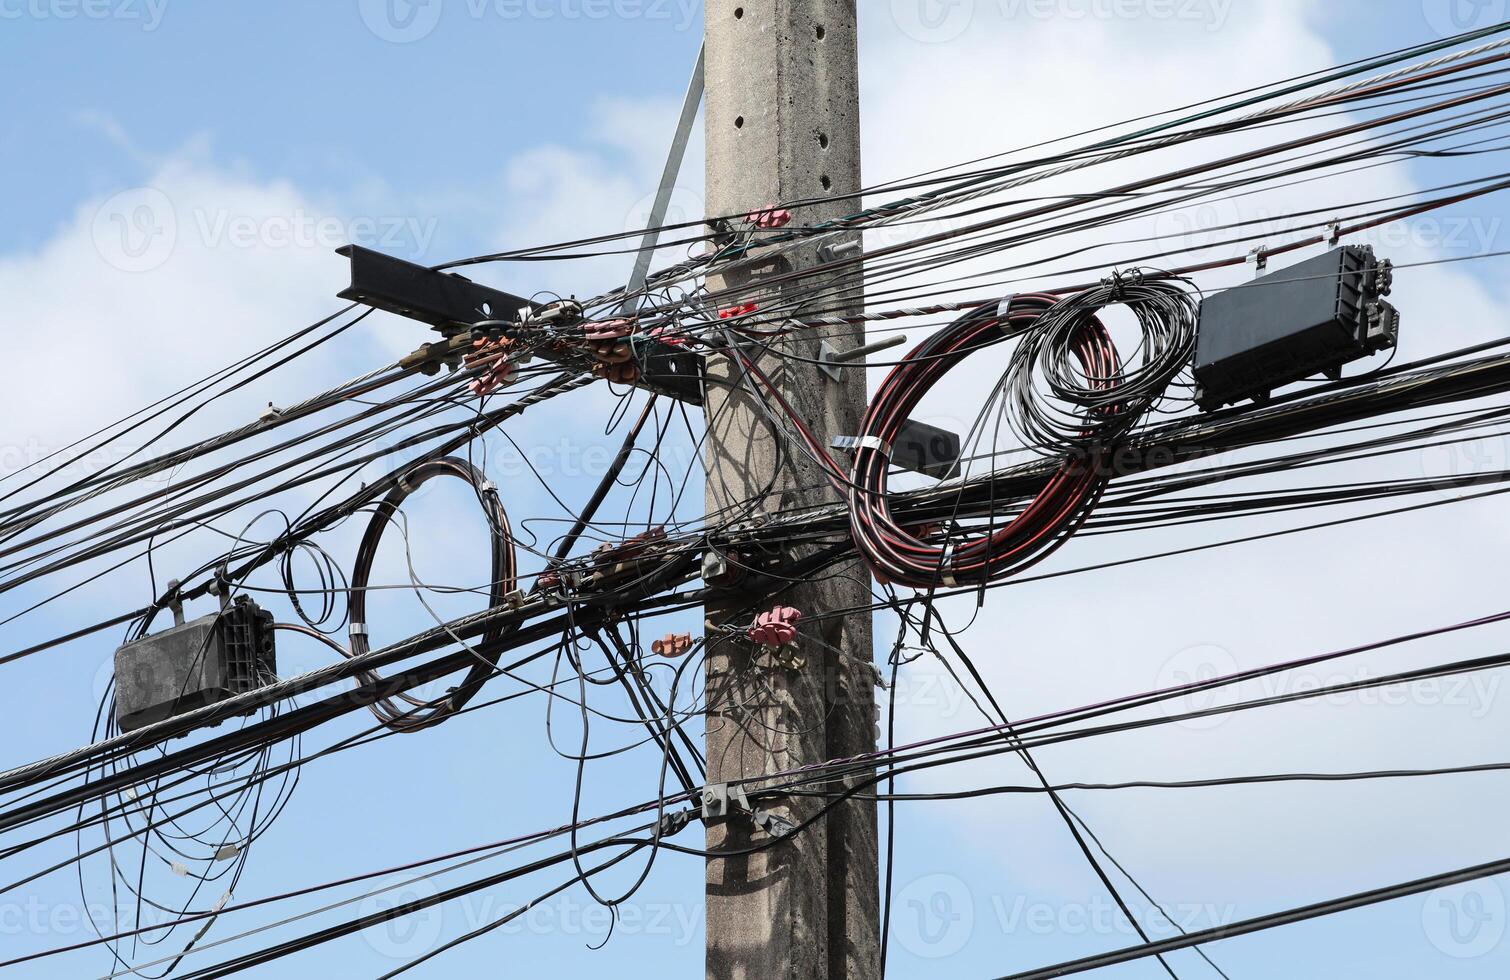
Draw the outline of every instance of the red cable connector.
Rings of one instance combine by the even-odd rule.
[[[633,323],[625,318],[610,321],[590,322],[583,325],[584,337],[588,344],[588,352],[595,362],[594,373],[612,382],[628,384],[639,379],[639,366],[634,362],[632,350],[626,340],[633,331]]]
[[[683,348],[689,346],[689,339],[675,326],[667,325],[653,328],[649,333],[650,337],[668,346]]]
[[[725,308],[718,311],[718,316],[720,320],[729,319],[754,313],[759,310],[759,305],[755,303],[748,303]]]
[[[514,378],[516,367],[508,351],[513,341],[506,338],[495,339],[479,338],[473,343],[473,351],[464,358],[466,368],[484,368],[483,372],[469,383],[469,388],[475,395],[486,396],[507,385]]]
[[[797,625],[802,617],[801,611],[792,607],[776,606],[771,611],[759,614],[756,618],[755,623],[747,632],[748,638],[755,643],[768,647],[781,647],[794,643],[798,634]]]
[[[671,659],[677,659],[686,654],[692,645],[692,638],[690,634],[668,634],[662,639],[652,642],[652,651],[655,655]]]
[[[787,209],[773,207],[751,212],[746,216],[746,221],[757,228],[771,230],[783,228],[793,220],[793,214]]]

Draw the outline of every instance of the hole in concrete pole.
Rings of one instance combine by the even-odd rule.
[[[830,190],[832,186],[832,182],[829,176],[825,174],[821,176],[820,183],[825,191]]]
[[[826,29],[822,24],[816,26],[816,38],[820,41],[824,40],[826,35]]]
[[[826,150],[829,147],[830,143],[829,137],[825,134],[820,133],[818,139],[821,148]]]
[[[735,19],[742,19],[744,15],[744,8],[740,7],[736,7],[734,13]]]
[[[737,116],[734,122],[736,128],[742,129],[745,121],[743,116]]]

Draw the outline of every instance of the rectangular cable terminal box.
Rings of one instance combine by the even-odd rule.
[[[1377,260],[1371,246],[1345,246],[1212,296],[1202,303],[1194,368],[1198,404],[1205,412],[1248,399],[1264,402],[1273,390],[1322,372],[1335,380],[1345,364],[1396,346],[1400,314],[1382,298],[1391,292],[1393,270],[1390,262]]]
[[[121,731],[128,732],[255,689],[277,676],[272,617],[244,595],[218,613],[186,622],[123,645],[115,652],[116,716]]]

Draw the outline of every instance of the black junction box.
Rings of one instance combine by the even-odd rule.
[[[1212,296],[1202,303],[1194,368],[1198,404],[1206,412],[1247,399],[1265,400],[1272,390],[1322,372],[1336,379],[1343,365],[1397,345],[1399,313],[1381,298],[1390,293],[1393,271],[1389,262],[1379,262],[1370,246],[1346,246]]]
[[[243,596],[221,612],[184,623],[119,647],[115,655],[116,715],[119,728],[126,733],[260,687],[277,675],[272,615]]]

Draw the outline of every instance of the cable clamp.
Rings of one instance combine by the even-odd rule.
[[[1341,220],[1340,218],[1335,218],[1327,225],[1327,242],[1329,247],[1335,247],[1339,244],[1343,234]]]
[[[892,452],[892,446],[876,435],[854,436],[843,435],[832,437],[831,446],[836,449],[848,451],[857,451],[863,449],[869,449],[880,453],[890,459]]]
[[[182,626],[185,622],[183,601],[181,591],[182,583],[177,579],[172,579],[167,582],[164,596],[161,601],[172,612],[175,626]]]
[[[353,637],[361,636],[365,637],[369,636],[368,631],[367,624],[360,622],[352,622],[349,627],[349,635]]]
[[[505,595],[503,600],[505,604],[514,610],[519,610],[525,605],[526,599],[526,595],[522,590],[516,589]]]
[[[696,814],[697,810],[689,808],[663,813],[657,825],[657,836],[662,839],[675,836],[688,825]]]
[[[730,817],[736,808],[746,812],[750,809],[747,797],[741,786],[724,783],[706,785],[701,794],[703,820]]]
[[[796,829],[795,824],[785,818],[760,808],[751,807],[744,789],[740,786],[726,783],[708,784],[702,792],[702,816],[705,822],[712,819],[732,817],[737,813],[748,815],[757,828],[765,831],[774,838],[781,838],[791,835]]]
[[[785,818],[756,807],[751,813],[752,820],[756,827],[765,831],[773,838],[783,838],[789,836],[797,829],[795,824]]]
[[[945,544],[939,563],[938,570],[941,583],[951,589],[958,588],[959,584],[952,571],[952,566],[955,554],[955,544],[954,540],[948,540]]]
[[[1267,270],[1269,251],[1268,246],[1259,246],[1248,253],[1246,263],[1255,267],[1255,277],[1263,275]]]
[[[1015,300],[1018,294],[1014,293],[1006,296],[1000,299],[997,306],[997,317],[998,321],[1005,322],[1009,315],[1010,306]]]

